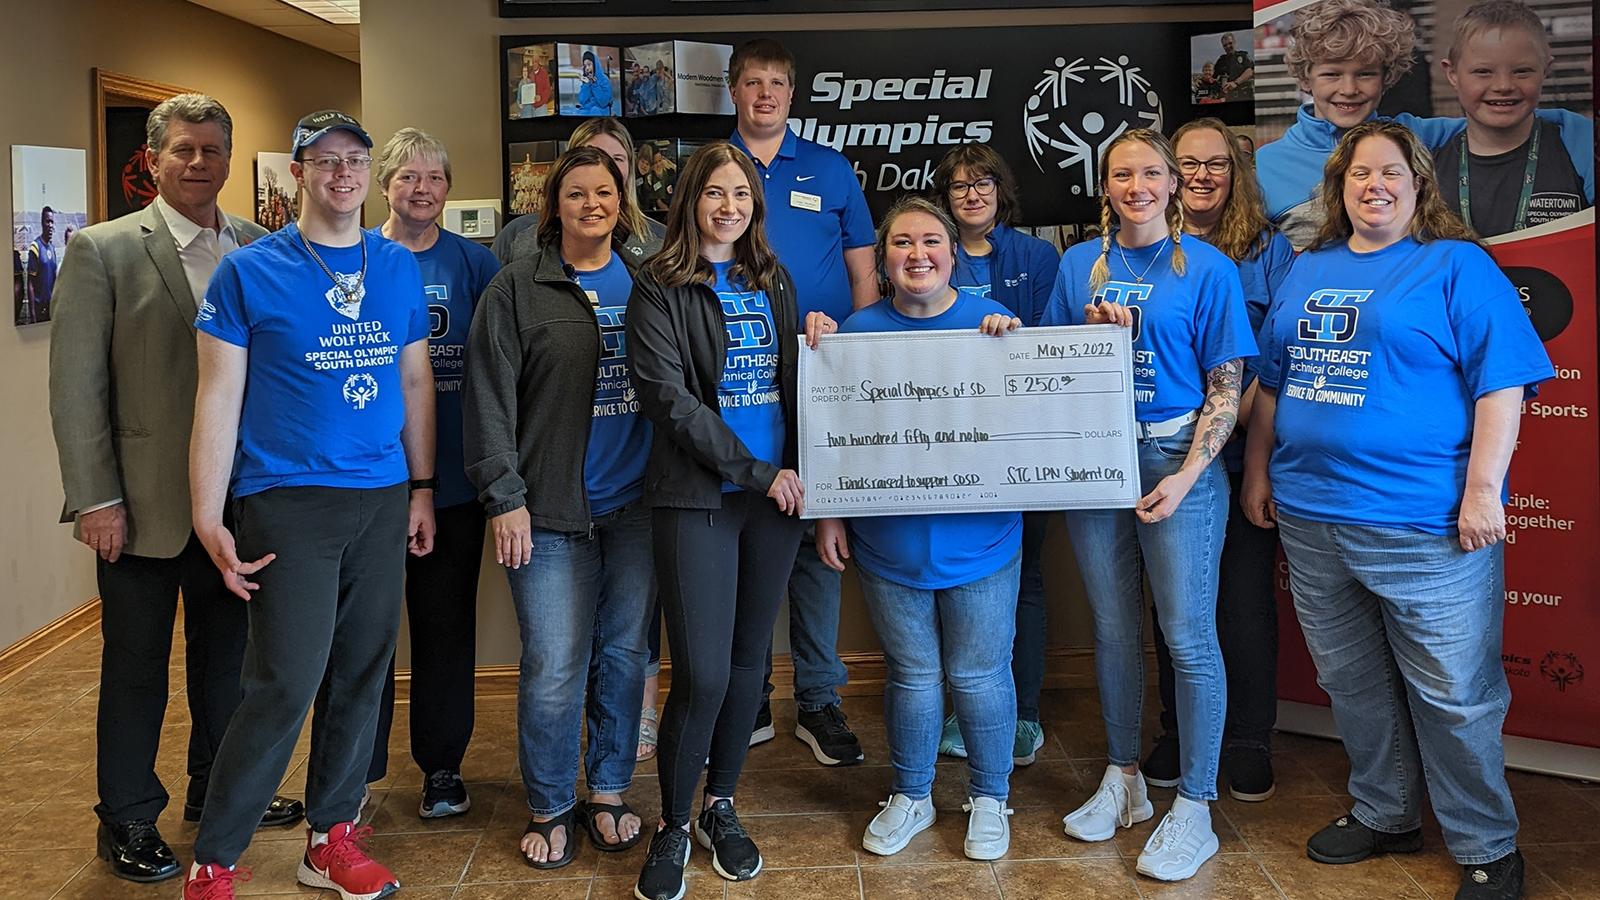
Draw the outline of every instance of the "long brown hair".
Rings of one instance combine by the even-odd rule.
[[[590,146],[594,138],[601,135],[609,136],[623,146],[628,159],[628,165],[622,173],[624,177],[623,190],[628,200],[628,214],[619,216],[627,225],[632,235],[649,235],[648,224],[637,200],[635,165],[637,160],[636,148],[630,133],[620,118],[609,116],[587,118],[576,127],[570,136],[569,142],[571,147]]]
[[[1312,250],[1346,242],[1353,234],[1353,226],[1343,198],[1344,181],[1352,162],[1356,146],[1361,140],[1371,137],[1388,139],[1399,148],[1417,183],[1417,198],[1414,213],[1407,230],[1409,235],[1420,242],[1444,239],[1481,243],[1476,233],[1447,206],[1441,195],[1431,154],[1408,128],[1392,121],[1370,120],[1348,130],[1326,161],[1320,197],[1327,218],[1307,248]]]
[[[719,141],[702,146],[686,161],[681,169],[668,212],[662,249],[644,265],[645,271],[663,287],[679,287],[692,283],[713,283],[716,275],[711,263],[700,255],[701,236],[697,218],[698,203],[707,183],[715,171],[729,164],[737,165],[752,191],[752,209],[748,227],[734,245],[734,259],[729,278],[742,281],[748,288],[770,292],[776,288],[780,264],[765,235],[766,203],[761,179],[749,157],[729,142]]]
[[[1106,149],[1100,160],[1099,171],[1101,192],[1100,253],[1091,270],[1089,282],[1090,297],[1097,295],[1110,277],[1108,257],[1113,236],[1112,227],[1112,209],[1107,188],[1109,173],[1109,159],[1116,148],[1122,144],[1135,141],[1146,144],[1158,153],[1171,174],[1175,186],[1168,198],[1165,217],[1173,245],[1170,264],[1173,272],[1181,276],[1186,272],[1186,260],[1181,244],[1183,233],[1183,208],[1178,195],[1181,178],[1171,143],[1157,131],[1142,128],[1128,130],[1114,139]]]
[[[1234,139],[1234,134],[1221,120],[1211,117],[1204,117],[1184,124],[1174,134],[1171,140],[1174,151],[1186,134],[1204,129],[1213,130],[1222,137],[1230,161],[1232,174],[1229,191],[1222,213],[1215,226],[1204,239],[1237,263],[1264,250],[1270,235],[1270,222],[1266,216],[1261,191],[1245,154]],[[1180,188],[1178,195],[1181,202],[1183,177],[1180,171]]]
[[[1020,204],[1013,175],[1009,167],[998,153],[985,144],[965,143],[956,146],[946,153],[936,168],[932,178],[933,200],[951,216],[955,215],[952,198],[948,194],[958,168],[966,168],[969,178],[992,177],[996,183],[996,222],[1014,226],[1020,214]]]
[[[622,175],[609,155],[595,147],[575,147],[558,157],[547,178],[537,229],[538,242],[542,245],[559,246],[562,232],[559,211],[559,199],[562,182],[575,169],[590,166],[598,166],[611,175],[617,190],[618,204],[617,222],[611,236],[612,245],[620,247],[632,233],[628,224],[628,217],[632,209],[630,193],[624,188]]]

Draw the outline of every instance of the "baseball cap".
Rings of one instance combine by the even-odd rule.
[[[373,145],[373,141],[357,120],[337,110],[323,110],[306,115],[296,125],[292,139],[291,156],[297,158],[300,151],[335,130],[343,130],[354,134],[370,149]]]

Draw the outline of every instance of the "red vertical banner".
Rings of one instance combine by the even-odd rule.
[[[1503,662],[1512,694],[1506,734],[1572,745],[1600,748],[1600,387],[1600,324],[1597,320],[1595,215],[1593,208],[1487,240],[1492,255],[1515,286],[1558,374],[1524,402],[1519,439],[1508,476],[1505,608]],[[1303,96],[1283,64],[1296,16],[1314,15],[1318,0],[1254,0],[1257,144],[1261,147],[1280,137],[1294,122]],[[1276,575],[1280,616],[1279,698],[1326,707],[1328,699],[1316,682],[1316,673],[1293,610],[1287,567],[1280,553]],[[1410,109],[1421,116],[1449,113],[1456,98],[1425,86],[1428,57],[1444,57],[1451,41],[1452,21],[1417,23],[1417,67],[1385,94],[1424,104]],[[1550,41],[1593,48],[1589,19],[1557,16],[1546,21]],[[1592,81],[1556,99],[1593,117]],[[1406,0],[1389,0],[1393,9],[1408,10]],[[1547,80],[1545,103],[1552,104],[1551,81]]]

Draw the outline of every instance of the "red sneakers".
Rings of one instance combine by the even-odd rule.
[[[220,865],[210,864],[201,867],[185,880],[183,900],[234,900],[235,896],[233,885],[235,881],[249,881],[251,877],[250,870],[242,867],[231,869]]]
[[[400,886],[398,879],[386,868],[368,857],[360,844],[371,834],[371,827],[358,828],[352,821],[333,826],[328,835],[327,843],[313,847],[309,844],[297,874],[298,882],[312,887],[337,890],[343,900],[376,900],[393,894]]]

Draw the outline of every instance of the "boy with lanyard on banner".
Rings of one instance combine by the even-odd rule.
[[[794,135],[787,123],[795,86],[795,58],[780,43],[763,37],[738,45],[730,59],[727,79],[737,114],[737,127],[729,142],[753,158],[767,199],[767,236],[780,261],[796,280],[799,327],[811,311],[821,311],[837,322],[880,299],[873,261],[874,230],[862,189],[848,160],[837,151]],[[842,578],[820,560],[812,528],[807,527],[789,583],[790,634],[797,722],[795,736],[810,746],[817,761],[825,766],[854,765],[864,758],[859,741],[846,723],[837,689],[849,676],[836,651]],[[752,746],[775,737],[769,703],[763,699],[751,739]],[[764,694],[772,692],[770,651]]]
[[[1467,115],[1466,130],[1433,153],[1437,175],[1446,203],[1483,237],[1518,231],[1579,212],[1593,205],[1592,170],[1587,180],[1580,174],[1556,124],[1534,118],[1553,59],[1539,15],[1519,0],[1481,0],[1456,20],[1454,41],[1447,58],[1440,63]]]
[[[344,899],[374,900],[399,890],[399,881],[361,847],[370,829],[356,827],[381,698],[398,631],[406,552],[425,556],[433,545],[434,388],[428,353],[429,316],[418,264],[407,248],[362,232],[358,217],[368,189],[372,141],[355,119],[330,109],[301,118],[293,134],[291,167],[303,201],[298,221],[222,258],[197,314],[199,377],[190,469],[194,527],[230,591],[251,602],[240,702],[217,754],[184,891],[184,900],[232,900],[235,882],[249,877],[236,865],[288,767],[308,712],[315,706],[307,774],[308,841],[295,878],[312,887],[337,890]],[[223,504],[231,482],[235,528],[223,524]]]
[[[1345,131],[1365,121],[1379,117],[1378,109],[1384,93],[1399,83],[1412,67],[1415,30],[1411,17],[1379,0],[1325,0],[1297,10],[1284,63],[1302,91],[1313,99],[1299,109],[1295,123],[1279,139],[1261,147],[1257,153],[1257,173],[1271,221],[1299,251],[1313,239],[1325,217],[1317,196],[1325,161]],[[1592,196],[1593,164],[1592,121],[1567,110],[1537,110],[1536,118],[1558,125],[1562,142]],[[1466,127],[1466,121],[1458,118],[1423,118],[1403,111],[1392,119],[1410,129],[1431,150],[1446,144]]]

